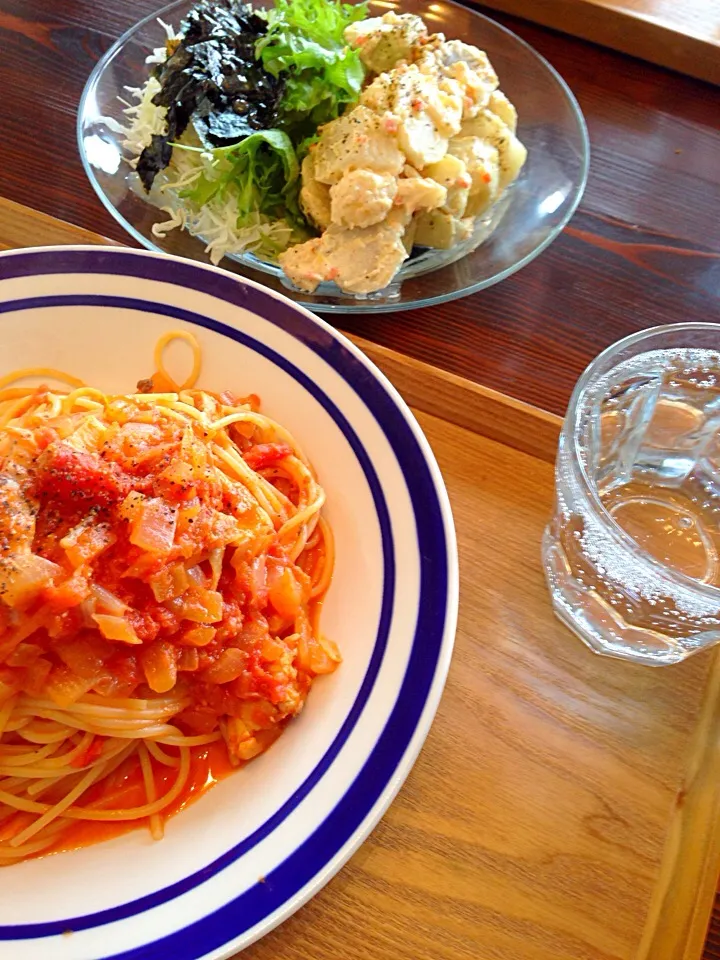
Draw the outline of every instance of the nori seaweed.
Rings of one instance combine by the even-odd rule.
[[[254,55],[256,41],[268,30],[265,21],[254,13],[250,5],[236,0],[201,0],[189,13],[180,28],[181,40],[164,63],[157,66],[153,74],[162,86],[153,99],[154,105],[167,107],[167,135],[153,135],[151,143],[141,152],[136,169],[148,193],[156,175],[169,164],[172,154],[172,143],[180,138],[191,121],[202,143],[209,149],[232,145],[257,130],[271,129],[276,123],[278,105],[283,93],[284,84],[263,69]]]

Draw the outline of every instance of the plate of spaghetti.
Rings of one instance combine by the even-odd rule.
[[[0,952],[17,960],[139,960],[228,958],[285,919],[334,875],[382,816],[415,761],[437,706],[449,663],[457,610],[457,563],[451,514],[439,470],[416,421],[388,382],[352,344],[311,313],[258,285],[205,266],[155,253],[92,247],[62,247],[0,254],[0,867]]]

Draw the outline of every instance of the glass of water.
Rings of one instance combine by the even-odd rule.
[[[576,385],[563,427],[556,461],[556,510],[543,538],[543,559],[556,614],[595,652],[651,665],[673,664],[720,641],[720,324],[688,323],[654,328],[626,338],[603,352],[588,368]]]

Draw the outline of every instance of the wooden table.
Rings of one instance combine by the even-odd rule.
[[[385,349],[444,368],[447,402],[452,406],[463,378],[561,414],[576,378],[595,353],[622,335],[658,323],[699,319],[720,322],[720,99],[717,88],[506,16],[497,16],[545,55],[571,85],[587,118],[593,150],[590,182],[579,211],[566,231],[539,259],[505,282],[471,298],[422,311],[342,319],[343,328]],[[0,201],[0,242],[4,246],[89,239],[95,232],[124,243],[128,240],[97,201],[82,171],[75,146],[74,120],[81,89],[94,62],[122,30],[157,5],[157,0],[17,0],[0,0],[0,143],[0,195],[72,223],[89,233],[77,233]],[[380,828],[379,841],[387,855],[372,862],[382,871],[403,854],[405,840],[420,841],[412,826],[421,815],[410,794],[392,828]],[[468,887],[432,902],[432,910],[457,909],[471,908],[473,877],[467,876]],[[278,932],[263,957],[312,956],[296,945],[291,952]],[[685,960],[695,960],[706,916],[700,903]],[[719,956],[720,911],[706,944],[706,957]],[[420,905],[397,905],[404,918],[423,923]],[[375,930],[372,956],[384,959],[382,937],[391,933]],[[411,392],[413,377],[405,364],[395,369]],[[351,905],[348,914],[356,925],[364,923],[363,909]],[[441,956],[466,957],[460,946],[449,943]],[[608,931],[608,949],[592,957],[619,957]],[[551,944],[531,956],[556,960]],[[478,393],[478,402],[487,414],[488,394]],[[303,924],[294,924],[291,930],[303,936]],[[461,850],[464,839],[460,832],[454,840]],[[458,408],[455,423],[468,413]],[[610,811],[604,829],[613,828]],[[429,856],[439,870],[443,860]],[[333,888],[343,896],[343,882]],[[370,893],[364,905],[373,910]]]
[[[720,84],[720,0],[571,0],[492,0],[484,0],[491,9],[522,16],[572,35],[581,37],[713,83]]]

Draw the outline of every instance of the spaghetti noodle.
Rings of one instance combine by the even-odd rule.
[[[336,646],[319,631],[319,613],[334,567],[332,536],[320,513],[325,497],[310,464],[287,430],[260,412],[258,397],[199,391],[200,347],[191,333],[173,331],[159,340],[155,353],[155,374],[127,396],[110,396],[54,369],[23,370],[0,379],[0,866],[73,844],[74,829],[91,823],[148,824],[154,838],[162,837],[164,818],[183,806],[207,771],[208,752],[221,750],[235,767],[264,751],[303,705],[314,677],[334,670],[340,659]],[[192,347],[193,369],[184,384],[175,384],[162,358],[169,341],[180,338]],[[19,385],[29,376],[60,380],[62,388]]]

